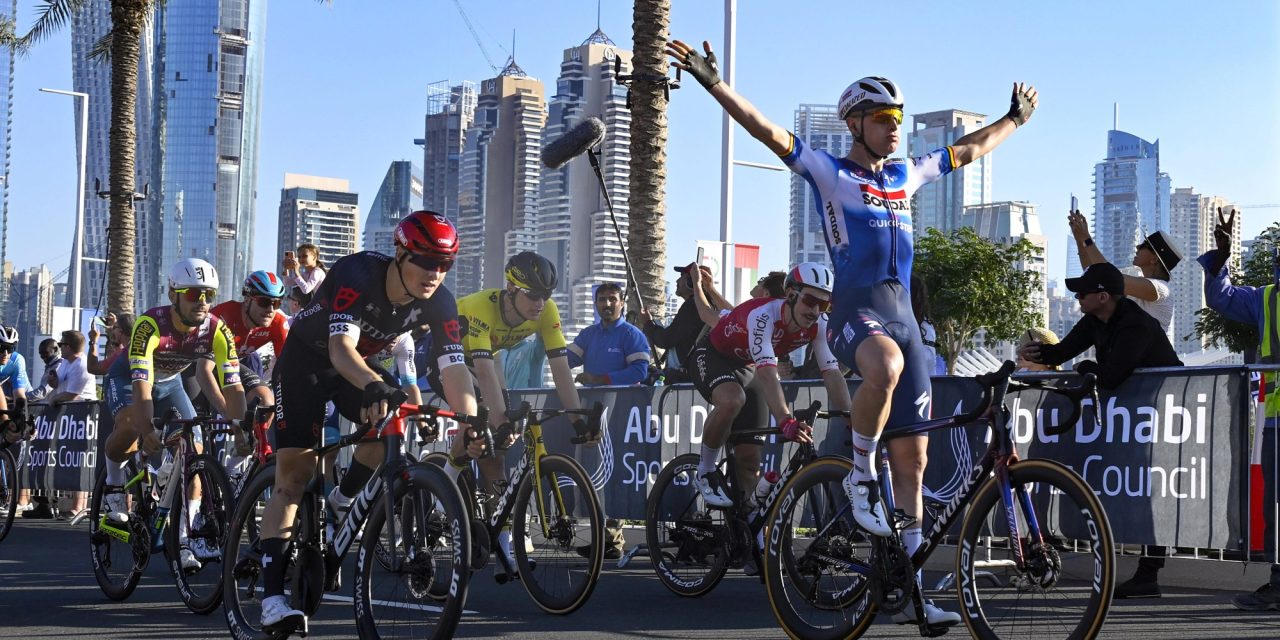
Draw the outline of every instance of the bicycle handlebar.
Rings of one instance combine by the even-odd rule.
[[[1002,383],[1006,383],[1017,365],[1011,361],[1007,361],[996,371],[978,375],[974,379],[981,386],[983,395],[982,399],[976,407],[969,412],[957,415],[954,419],[957,424],[971,423],[982,417],[991,407],[995,398],[994,389]]]
[[[574,425],[577,434],[571,438],[571,443],[579,445],[598,440],[602,430],[603,403],[595,402],[591,409],[566,409],[550,408],[532,409],[530,403],[524,401],[518,409],[509,409],[504,413],[508,421],[513,422],[532,420],[539,424],[551,419],[564,415],[577,415],[587,417],[586,428],[580,429]]]
[[[1042,389],[1065,397],[1071,401],[1072,411],[1067,418],[1061,420],[1058,424],[1045,428],[1044,433],[1050,436],[1062,435],[1073,428],[1082,411],[1082,401],[1087,396],[1091,397],[1095,408],[1094,417],[1096,422],[1098,418],[1098,400],[1096,392],[1096,376],[1092,373],[1083,375],[1081,381],[1078,385],[1066,387],[1057,387],[1047,386],[1043,380],[1033,382],[1029,381],[1016,382],[1010,383],[1010,389],[1017,390]]]

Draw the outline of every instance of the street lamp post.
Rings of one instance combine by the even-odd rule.
[[[78,174],[76,208],[75,233],[73,241],[73,258],[71,280],[73,321],[77,330],[81,329],[81,274],[83,255],[83,236],[87,159],[88,107],[89,97],[88,93],[71,91],[41,88],[41,92],[71,96],[82,101],[80,114],[78,148]]]

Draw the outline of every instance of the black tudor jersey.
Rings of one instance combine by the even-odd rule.
[[[386,273],[394,259],[376,252],[366,251],[342,257],[332,266],[308,306],[297,314],[291,325],[282,359],[287,358],[290,349],[304,347],[328,356],[328,339],[335,335],[346,335],[356,340],[358,353],[363,359],[374,355],[395,341],[398,336],[424,324],[429,325],[433,336],[433,352],[440,370],[456,364],[465,364],[456,302],[452,293],[442,284],[427,301],[415,299],[399,307],[388,300],[385,289]]]

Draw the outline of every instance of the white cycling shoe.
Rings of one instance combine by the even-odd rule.
[[[851,504],[854,518],[858,525],[871,534],[882,537],[891,536],[892,530],[889,519],[885,516],[883,504],[879,497],[879,485],[873,480],[855,481],[851,472],[842,482],[843,488]]]
[[[722,508],[729,508],[733,506],[733,500],[729,497],[724,478],[717,469],[704,474],[695,473],[694,484],[706,504],[711,507]]]
[[[265,598],[262,603],[261,626],[264,630],[272,632],[295,629],[305,622],[306,617],[303,612],[291,608],[286,597],[282,594]]]
[[[129,517],[129,512],[125,493],[115,492],[103,496],[102,506],[105,508],[105,514],[107,519],[117,523],[124,523],[128,521]]]
[[[183,546],[179,552],[179,562],[183,570],[188,571],[193,571],[201,568],[202,564],[190,548]]]
[[[928,626],[951,626],[958,625],[962,620],[960,613],[947,611],[936,606],[932,600],[926,599],[923,604]],[[891,616],[892,622],[902,625],[911,624],[918,624],[915,614],[914,605],[909,605],[906,609]]]

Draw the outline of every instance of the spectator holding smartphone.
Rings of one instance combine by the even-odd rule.
[[[286,284],[290,287],[296,287],[309,296],[316,290],[323,281],[327,271],[324,265],[320,261],[316,245],[309,243],[305,243],[298,246],[296,252],[286,252],[283,262],[282,276]]]

